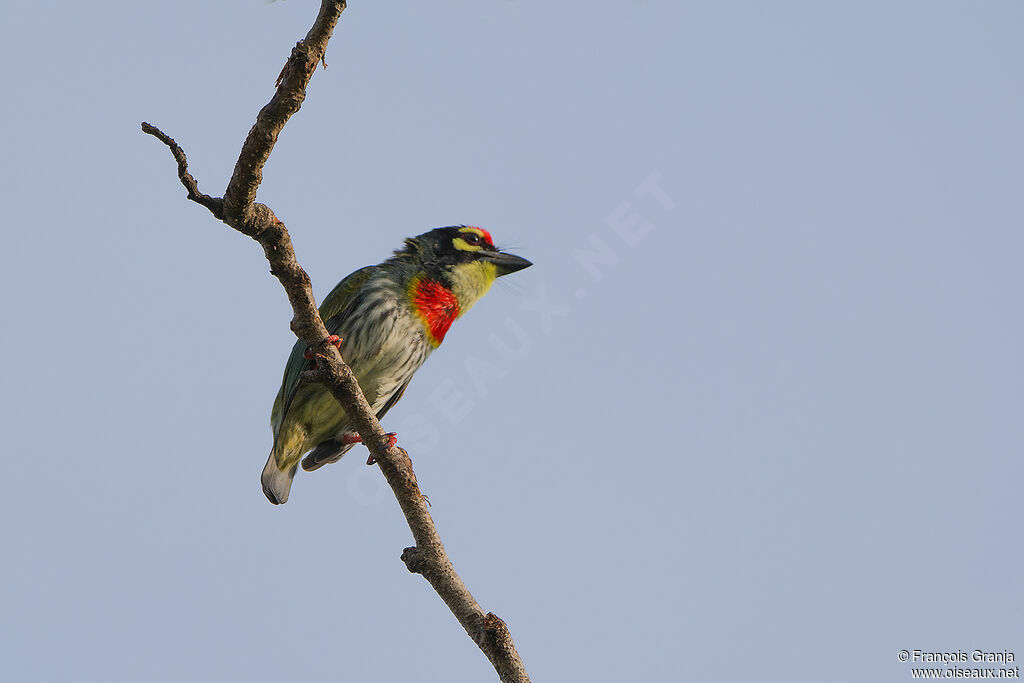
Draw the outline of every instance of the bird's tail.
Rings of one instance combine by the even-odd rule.
[[[272,450],[261,477],[263,491],[270,502],[276,505],[287,502],[293,479],[297,470],[298,463],[293,464],[285,470],[280,469],[274,452]]]

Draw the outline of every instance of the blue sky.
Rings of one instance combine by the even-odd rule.
[[[408,236],[446,224],[477,223],[536,266],[505,279],[452,330],[384,423],[408,449],[454,563],[482,605],[507,620],[534,681],[910,680],[898,650],[1024,650],[1021,522],[1021,312],[1022,7],[1018,2],[492,2],[350,3],[300,113],[285,127],[259,194],[287,224],[319,298],[354,268],[382,260]],[[286,299],[257,246],[185,200],[168,151],[138,130],[146,119],[182,143],[204,192],[222,193],[241,143],[293,44],[309,29],[316,2],[20,3],[9,10],[0,49],[8,68],[2,179],[6,200],[2,407],[7,441],[0,658],[14,681],[493,680],[492,669],[427,585],[397,559],[412,538],[378,472],[358,453],[297,480],[287,506],[267,504],[258,478],[270,446],[269,411],[292,340]]]

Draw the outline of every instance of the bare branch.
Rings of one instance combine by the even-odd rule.
[[[277,80],[277,89],[272,99],[260,112],[244,143],[224,195],[226,222],[247,235],[265,225],[253,224],[255,218],[253,208],[257,190],[262,180],[263,169],[282,129],[292,115],[298,111],[305,98],[306,89],[318,64],[324,60],[329,39],[346,4],[344,0],[334,1],[325,0],[312,27],[304,39],[297,43]]]
[[[200,192],[197,182],[188,170],[188,165],[186,155],[179,145],[169,136],[147,122],[142,122],[142,132],[152,135],[160,140],[169,147],[178,165],[178,176],[188,193],[187,198],[206,207],[219,219],[223,219],[223,201]]]
[[[345,4],[344,0],[323,0],[318,16],[306,37],[295,46],[279,77],[274,97],[260,112],[245,141],[223,199],[202,194],[188,170],[185,153],[174,140],[149,123],[142,123],[142,130],[168,145],[178,165],[178,176],[188,192],[188,198],[208,208],[219,220],[260,242],[274,274],[285,289],[294,313],[290,329],[317,354],[317,370],[304,374],[326,386],[345,411],[394,492],[417,545],[406,549],[401,556],[409,571],[423,575],[494,666],[502,682],[528,683],[529,679],[505,623],[492,613],[485,613],[459,577],[447,555],[416,480],[411,461],[406,451],[396,446],[387,448],[388,438],[362,392],[351,368],[344,362],[338,349],[327,342],[328,334],[315,303],[309,277],[297,261],[287,228],[267,206],[254,202],[262,177],[262,170],[286,121],[299,109],[305,97],[305,91],[318,62],[323,62],[327,44]]]

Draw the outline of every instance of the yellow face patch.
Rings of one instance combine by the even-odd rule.
[[[460,236],[453,239],[453,245],[457,250],[474,252],[479,251],[485,246],[493,248],[491,237],[487,231],[477,227],[471,226],[467,226],[459,229]]]

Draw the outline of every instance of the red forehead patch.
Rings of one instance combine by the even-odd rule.
[[[477,226],[465,226],[480,231],[483,239],[488,245],[493,246],[493,243],[491,235],[486,229],[481,228]]]

